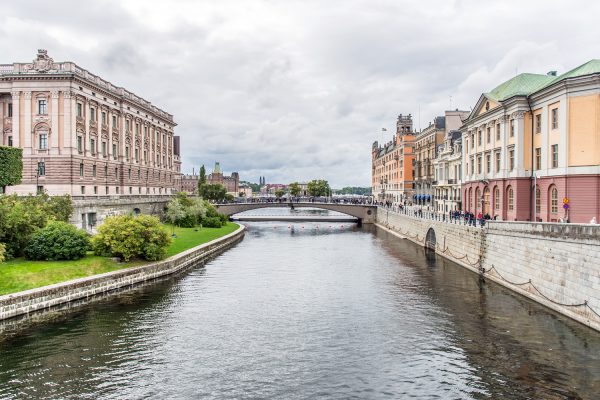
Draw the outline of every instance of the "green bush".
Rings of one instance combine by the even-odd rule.
[[[23,163],[22,162],[22,149],[18,148],[0,146],[0,193],[4,193],[6,186],[16,185],[21,183]]]
[[[96,254],[100,255],[118,257],[128,262],[131,258],[141,258],[152,261],[163,259],[166,255],[167,249],[171,242],[171,239],[157,218],[152,216],[142,215],[138,216],[126,215],[120,215],[107,218],[102,225],[98,226],[98,232],[92,239],[92,246]]]
[[[221,219],[218,217],[205,217],[202,222],[202,226],[204,227],[215,228],[219,228],[223,226]]]
[[[0,263],[4,261],[5,261],[5,257],[6,249],[5,245],[2,243],[0,243]]]
[[[39,230],[32,235],[24,252],[26,257],[31,260],[76,260],[84,257],[90,245],[89,236],[85,231],[78,229],[74,226],[68,223],[60,221],[50,221],[47,226]]]
[[[21,197],[14,195],[8,195],[0,196],[0,242],[6,243],[6,258],[18,257],[23,254],[23,251],[29,242],[31,235],[39,229],[43,228],[49,220],[55,220],[67,222],[71,216],[73,208],[70,196],[61,196],[51,197],[45,194]]]

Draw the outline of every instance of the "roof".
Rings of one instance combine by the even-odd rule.
[[[485,96],[495,101],[502,101],[514,96],[526,96],[546,86],[556,79],[556,77],[547,75],[527,73],[522,73],[501,84],[488,93],[484,93]]]
[[[596,73],[600,73],[600,59],[593,59],[559,76],[554,78],[552,83],[557,82],[564,79],[588,75]]]

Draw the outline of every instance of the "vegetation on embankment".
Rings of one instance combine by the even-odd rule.
[[[33,261],[20,258],[13,259],[0,264],[0,295],[8,294],[53,284],[74,279],[90,276],[148,263],[147,261],[135,260],[125,263],[120,263],[109,257],[96,256],[90,252],[84,257],[77,260],[45,261]],[[183,228],[175,227],[175,236],[167,250],[167,256],[171,256],[226,235],[235,231],[240,226],[234,223],[229,222],[220,228]],[[164,229],[171,235],[173,227],[169,225],[164,225]]]

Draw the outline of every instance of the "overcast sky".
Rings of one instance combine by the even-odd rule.
[[[38,48],[46,48],[55,61],[70,60],[117,85],[125,87],[174,115],[181,140],[184,172],[219,161],[226,174],[237,170],[243,180],[257,181],[263,174],[271,184],[325,178],[334,186],[370,186],[370,150],[373,140],[382,140],[382,127],[387,128],[386,140],[392,136],[397,115],[412,113],[416,127],[426,127],[431,120],[451,107],[469,110],[482,94],[519,72],[545,73],[550,70],[565,71],[594,58],[600,58],[600,1],[487,1],[311,0],[119,1],[20,1],[3,2],[1,17],[0,63],[31,62]]]

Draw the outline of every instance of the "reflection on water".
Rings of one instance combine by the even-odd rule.
[[[474,274],[380,230],[348,224],[290,223],[253,223],[242,243],[206,265],[185,275],[71,312],[28,328],[0,342],[0,399],[19,398],[262,398],[343,398],[530,399],[593,399],[600,390],[600,335],[491,283],[481,285]]]

